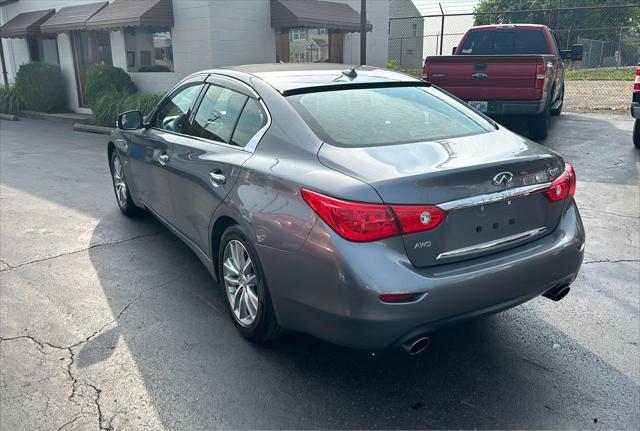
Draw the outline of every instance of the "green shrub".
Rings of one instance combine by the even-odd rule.
[[[21,65],[16,75],[15,82],[15,88],[21,101],[25,109],[43,112],[51,112],[55,110],[66,106],[66,85],[59,66],[40,62],[31,62]]]
[[[0,113],[11,114],[17,114],[21,109],[21,101],[16,90],[14,86],[2,86],[0,89]]]
[[[102,94],[93,105],[92,110],[97,123],[104,126],[113,127],[120,113],[133,110],[138,110],[142,111],[144,115],[148,115],[162,97],[161,95],[140,93],[128,94],[117,92]]]
[[[121,93],[127,95],[137,92],[137,87],[131,78],[123,69],[109,65],[100,64],[95,66],[87,71],[84,95],[87,102],[92,109],[100,95],[110,93]]]

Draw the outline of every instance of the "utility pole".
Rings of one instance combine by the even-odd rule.
[[[366,6],[366,0],[361,0],[360,19],[360,64],[365,66],[366,62],[366,35],[367,31]]]

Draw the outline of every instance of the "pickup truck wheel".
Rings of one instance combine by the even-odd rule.
[[[636,119],[634,124],[633,135],[633,140],[634,144],[637,149],[640,149],[640,120]]]
[[[554,116],[558,116],[561,114],[563,106],[564,98],[564,89],[560,97],[560,102],[557,108],[551,110],[551,115]]]
[[[529,130],[531,138],[537,140],[543,140],[547,138],[550,119],[550,108],[547,104],[547,106],[543,112],[534,116],[529,119]]]

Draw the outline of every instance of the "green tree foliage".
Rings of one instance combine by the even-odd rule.
[[[640,7],[609,7],[585,9],[583,7],[600,6],[615,6],[638,3],[636,1],[612,0],[481,0],[474,9],[475,17],[475,25],[480,25],[500,23],[530,23],[547,25],[558,32],[559,37],[565,36],[571,38],[569,42],[573,43],[578,35],[591,39],[614,41],[618,41],[625,35],[632,33],[638,34],[640,27]],[[565,8],[576,8],[569,11]]]
[[[86,74],[85,96],[86,100],[91,107],[95,104],[97,100],[101,95],[116,92],[125,94],[131,94],[137,92],[137,87],[129,75],[123,69],[109,65],[103,64],[93,66]]]
[[[145,115],[149,114],[154,107],[155,107],[162,97],[161,95],[140,93],[128,94],[120,92],[102,93],[91,107],[96,121],[98,124],[106,126],[113,127],[119,114],[123,112],[134,110],[140,110]]]
[[[9,114],[18,114],[22,106],[20,98],[17,92],[13,86],[0,86],[0,113]]]
[[[15,89],[25,109],[43,112],[51,112],[57,109],[65,107],[66,103],[66,85],[59,66],[40,62],[32,62],[21,65],[16,75],[15,82]]]

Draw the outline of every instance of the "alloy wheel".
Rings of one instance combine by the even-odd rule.
[[[112,164],[112,174],[114,187],[116,196],[118,203],[121,208],[125,208],[127,205],[127,187],[123,171],[121,161],[117,155],[113,157]]]
[[[248,252],[241,242],[235,239],[229,241],[225,247],[223,257],[223,280],[228,300],[236,320],[243,326],[250,326],[255,320],[258,312],[259,304],[258,289],[256,275],[253,264]]]

